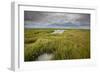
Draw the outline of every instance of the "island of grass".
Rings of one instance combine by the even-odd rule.
[[[32,29],[25,28],[24,31],[24,59],[25,63],[27,61],[33,61],[50,60],[59,60],[80,59],[86,59],[90,58],[90,30],[88,29],[65,29],[45,28],[47,29],[39,28],[30,28]]]

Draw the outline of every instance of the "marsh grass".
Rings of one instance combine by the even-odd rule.
[[[65,31],[61,34],[50,34],[56,29],[25,29],[25,33],[24,34],[25,37],[24,40],[25,38],[24,43],[24,60],[27,61],[36,61],[38,57],[39,56],[45,53],[53,54],[54,55],[52,60],[57,60],[72,59],[85,59],[90,58],[90,30],[86,29],[88,30],[84,29],[86,30],[82,29],[65,29]]]

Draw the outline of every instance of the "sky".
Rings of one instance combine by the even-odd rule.
[[[89,28],[90,26],[90,14],[86,14],[80,13],[82,14],[78,13],[69,13],[65,12],[67,13],[63,12],[49,12],[35,11],[24,11],[24,27],[27,28],[81,28],[79,27],[84,28]]]

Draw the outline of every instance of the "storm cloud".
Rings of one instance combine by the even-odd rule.
[[[48,27],[49,28],[56,27],[54,28],[58,27],[56,28],[63,27],[61,28],[65,27],[63,28],[67,27],[65,28],[70,27],[88,27],[89,29],[90,25],[90,14],[86,14],[80,13],[82,14],[78,13],[72,13],[58,12],[47,12],[33,11],[24,11],[24,24],[27,29],[27,27],[32,28],[43,28]]]

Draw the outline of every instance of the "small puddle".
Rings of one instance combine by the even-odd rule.
[[[65,30],[54,30],[54,32],[50,34],[62,34],[64,31]]]
[[[53,54],[43,53],[45,54],[43,54],[39,56],[38,56],[37,60],[40,61],[44,61],[51,60],[53,58]]]

